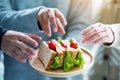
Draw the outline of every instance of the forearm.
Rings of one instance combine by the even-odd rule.
[[[7,29],[11,29],[19,31],[25,31],[25,33],[27,28],[27,31],[32,31],[30,32],[37,30],[38,29],[37,16],[38,11],[40,7],[37,7],[37,8],[22,10],[18,11],[8,10],[2,10],[0,13],[0,24],[4,26],[6,26]]]

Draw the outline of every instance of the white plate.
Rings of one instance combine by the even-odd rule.
[[[85,61],[85,63],[83,67],[84,68],[76,67],[75,67],[71,70],[67,72],[62,72],[64,71],[60,69],[58,70],[53,70],[47,71],[45,70],[43,65],[39,59],[38,59],[37,55],[34,56],[32,60],[29,61],[31,66],[37,71],[41,74],[53,77],[65,77],[78,75],[89,69],[91,67],[92,67],[94,61],[93,57],[89,51],[83,48],[80,49],[85,53],[83,53],[83,57]]]

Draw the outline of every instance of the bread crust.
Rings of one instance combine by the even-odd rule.
[[[42,43],[41,41],[40,47],[38,53],[38,58],[40,59],[43,64],[45,68],[45,70],[50,70],[50,66],[54,60],[54,56],[55,57],[57,53],[54,51],[50,49],[49,49],[48,45],[44,40]]]

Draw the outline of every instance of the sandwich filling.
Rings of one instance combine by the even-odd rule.
[[[61,38],[58,38],[58,41],[54,40],[53,40],[46,42],[50,51],[52,50],[55,54],[55,56],[53,57],[48,56],[48,58],[45,59],[48,59],[49,58],[48,63],[51,62],[48,66],[44,61],[43,64],[46,65],[46,68],[44,69],[48,70],[57,69],[61,69],[66,72],[69,71],[76,66],[80,67],[84,67],[83,66],[85,63],[84,59],[82,55],[82,51],[79,49],[78,48],[78,43],[74,40],[76,39],[70,39],[70,41],[66,40],[62,40]],[[43,59],[43,58],[42,54],[48,54],[46,53],[42,53],[44,52],[40,53],[39,54],[40,57],[39,58]],[[50,61],[49,60],[52,60],[52,62]]]

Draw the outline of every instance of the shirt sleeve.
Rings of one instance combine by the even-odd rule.
[[[88,27],[88,25],[92,24],[91,15],[90,17],[91,13],[91,2],[90,1],[92,0],[86,0],[88,1],[84,0],[72,0],[70,4],[70,7],[68,13],[69,11],[67,19],[68,21],[68,26],[66,28],[66,32],[65,39],[75,38],[77,41],[78,43],[79,41],[79,45],[83,47],[83,46],[87,48],[88,46],[88,44],[84,45],[81,43],[82,38],[81,33],[81,31],[87,27]]]
[[[11,5],[10,0],[0,0],[0,23],[3,27],[4,25],[6,29],[10,29],[24,32],[33,32],[37,30],[38,29],[40,28],[37,28],[41,26],[38,26],[38,24],[37,15],[40,8],[44,6],[42,6],[34,8],[27,9],[21,10],[14,10],[12,7],[12,3]]]
[[[113,25],[109,25],[112,31],[113,31],[114,37],[114,41],[110,44],[104,44],[105,47],[120,47],[120,24],[111,24]]]
[[[4,29],[4,28],[0,26],[0,49],[1,51],[1,46],[2,38],[4,34],[7,30],[8,29]]]

